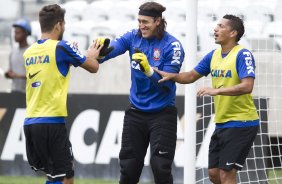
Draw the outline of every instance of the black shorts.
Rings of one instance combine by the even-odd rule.
[[[41,170],[45,172],[47,177],[49,181],[61,181],[65,178],[71,178],[74,176],[73,161],[73,156],[71,144],[68,138],[67,132],[65,124],[45,123],[38,124],[24,125],[24,129],[26,140],[26,149],[28,161],[32,169],[36,171]]]
[[[209,169],[214,168],[218,168],[226,170],[232,170],[234,167],[237,171],[242,169],[246,159],[254,141],[258,131],[259,126],[251,126],[253,127],[231,128],[219,128],[215,130],[211,138],[209,149]]]
[[[120,159],[136,158],[137,159],[144,163],[143,158],[144,160],[149,143],[150,143],[151,152],[151,156],[158,155],[156,156],[164,157],[170,160],[174,159],[176,143],[177,135],[177,111],[176,107],[172,106],[167,107],[162,110],[158,112],[144,112],[139,110],[134,107],[130,106],[125,112],[123,132],[122,135],[122,142],[120,155]]]

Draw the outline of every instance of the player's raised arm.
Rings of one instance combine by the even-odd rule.
[[[92,73],[96,73],[98,71],[99,67],[98,59],[99,57],[100,52],[104,45],[102,44],[100,44],[100,39],[93,41],[93,43],[91,44],[86,52],[86,60],[83,64],[79,65],[86,70]]]

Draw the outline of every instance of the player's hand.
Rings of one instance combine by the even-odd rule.
[[[197,93],[197,96],[201,97],[206,96],[214,96],[218,95],[219,89],[217,89],[209,87],[204,87],[200,89],[199,89]]]
[[[145,75],[149,77],[152,76],[154,71],[153,70],[149,64],[149,63],[145,54],[141,52],[137,52],[132,55],[132,60],[133,60],[139,63],[140,67],[140,69]]]
[[[100,40],[99,39],[95,39],[97,40],[94,40],[92,44],[91,44],[86,52],[86,57],[89,58],[93,58],[97,60],[99,57],[101,50],[102,49],[104,45],[102,44],[100,44]]]
[[[155,71],[162,76],[162,77],[163,78],[158,81],[159,83],[164,82],[170,80],[171,80],[178,74],[174,73],[170,73],[158,70],[157,68],[153,68],[154,72]]]
[[[114,48],[113,46],[109,46],[110,44],[110,39],[108,38],[99,38],[96,40],[99,40],[99,45],[103,45],[103,46],[100,52],[98,60],[99,59],[104,59],[106,55],[107,56]]]

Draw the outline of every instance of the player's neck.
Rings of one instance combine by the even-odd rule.
[[[221,45],[222,51],[222,53],[229,53],[233,48],[234,47],[238,45],[238,43],[233,43],[235,42],[231,43],[223,44]]]
[[[58,40],[58,36],[54,34],[50,33],[42,33],[41,39],[43,39],[41,40],[45,39]]]

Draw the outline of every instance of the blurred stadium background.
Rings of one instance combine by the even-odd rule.
[[[239,183],[282,183],[281,163],[282,121],[282,50],[282,0],[198,0],[197,27],[197,56],[198,60],[211,50],[217,47],[214,43],[213,30],[218,20],[225,14],[235,14],[241,17],[245,23],[245,35],[240,42],[253,52],[256,60],[256,67],[257,78],[253,93],[262,121],[261,130],[250,154],[250,158],[247,162],[246,170],[239,175]],[[40,30],[38,20],[38,12],[43,5],[54,3],[61,4],[66,10],[66,28],[64,39],[78,42],[80,50],[85,50],[91,41],[97,37],[108,37],[112,39],[129,30],[138,26],[137,17],[138,7],[145,0],[19,0],[0,0],[0,69],[6,71],[8,67],[8,59],[11,48],[16,46],[12,38],[12,25],[18,18],[25,17],[31,21],[32,29],[32,34],[29,38],[30,44],[40,37]],[[127,53],[121,56],[103,64],[98,74],[92,75],[79,69],[71,71],[70,92],[71,113],[75,112],[73,116],[69,118],[71,126],[77,121],[84,121],[80,119],[81,111],[96,103],[102,114],[109,105],[114,107],[106,111],[105,118],[101,114],[100,128],[101,134],[89,129],[96,129],[90,125],[85,127],[84,142],[90,141],[85,148],[87,153],[87,148],[96,140],[99,151],[95,150],[95,164],[91,164],[85,159],[77,157],[77,165],[80,170],[79,177],[98,177],[108,179],[117,179],[119,170],[116,156],[119,144],[116,143],[115,151],[109,164],[111,168],[103,165],[104,161],[97,162],[100,148],[103,143],[102,135],[107,133],[107,127],[111,122],[111,118],[116,118],[121,121],[117,124],[122,126],[122,111],[126,105],[130,84],[130,67]],[[24,101],[21,95],[10,94],[11,81],[0,75],[0,175],[32,175],[31,171],[25,169],[27,165],[23,158],[6,158],[4,152],[5,145],[9,137],[15,117],[25,118],[20,108],[24,108]],[[208,183],[205,159],[201,159],[206,152],[204,143],[208,138],[210,128],[209,123],[213,113],[211,107],[212,103],[211,99],[198,100],[197,110],[199,117],[197,124],[197,161],[196,165],[197,183]],[[164,15],[168,23],[167,31],[174,35],[186,46],[185,36],[187,32],[185,22],[186,18],[185,0],[157,0],[168,8]],[[183,183],[183,166],[180,162],[186,154],[180,151],[183,143],[183,129],[184,123],[183,116],[185,85],[178,85],[177,92],[180,107],[178,137],[178,150],[174,170],[174,174],[178,183]],[[141,181],[152,181],[150,170],[145,168]],[[197,87],[210,84],[210,79],[206,78],[196,83]],[[19,164],[21,168],[15,170],[14,165]],[[189,55],[186,55],[185,62],[189,62]],[[14,151],[15,155],[21,155],[21,152]],[[110,116],[110,112],[121,113]],[[9,162],[13,160],[17,160],[13,165]],[[88,117],[93,118],[91,112]],[[85,153],[85,158],[90,156]],[[94,166],[96,163],[99,167]]]

